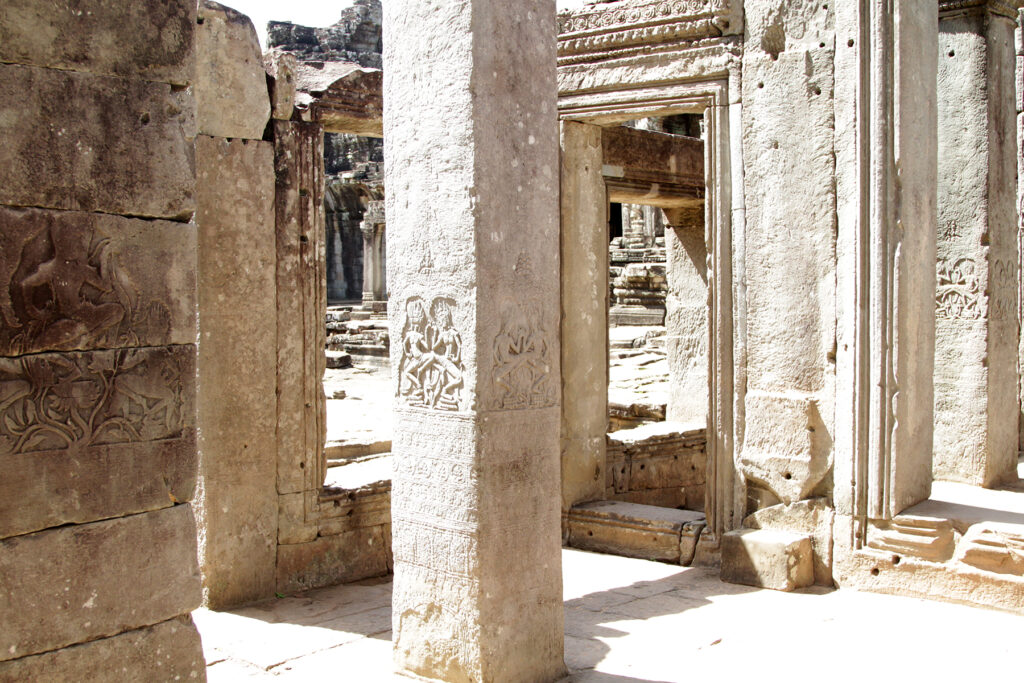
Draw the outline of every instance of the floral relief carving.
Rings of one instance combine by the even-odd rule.
[[[171,326],[169,310],[161,303],[140,301],[138,289],[122,267],[109,239],[93,230],[66,223],[54,223],[47,228],[25,235],[12,244],[8,244],[0,258],[0,271],[7,276],[6,287],[0,287],[0,348],[7,355],[54,350],[71,350],[90,345],[96,347],[124,347],[138,344],[140,339],[151,334],[166,335]]]
[[[961,258],[954,261],[940,260],[937,267],[936,317],[954,320],[979,320],[986,316],[986,304],[976,262],[970,258]]]
[[[494,341],[492,378],[494,391],[490,404],[491,409],[521,409],[551,406],[556,403],[555,385],[550,379],[553,364],[546,331],[539,323],[538,315],[529,313],[519,306],[511,305],[506,308],[502,316],[500,330]]]
[[[15,358],[0,358],[0,453],[16,454],[87,446],[177,438],[193,424],[188,391],[194,374],[194,350],[188,346],[153,349],[127,349],[69,354],[41,354]]]
[[[465,368],[462,359],[462,338],[453,323],[452,313],[456,304],[452,298],[436,297],[428,304],[422,297],[411,297],[406,301],[401,354],[398,372],[398,395],[413,406],[453,411],[460,409],[463,397]]]

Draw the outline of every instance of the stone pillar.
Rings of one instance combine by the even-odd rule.
[[[702,208],[667,210],[665,214],[670,223],[665,230],[668,293],[666,299],[666,350],[670,375],[670,386],[666,417],[669,421],[701,424],[706,426],[708,406],[708,282],[704,212]]]
[[[396,400],[392,510],[394,560],[393,635],[396,666],[419,675],[451,681],[554,681],[564,674],[559,518],[559,424],[558,135],[556,107],[554,0],[499,4],[488,0],[396,0],[384,4],[385,143],[392,345]]]
[[[562,416],[561,441],[563,510],[567,510],[574,504],[602,499],[605,495],[606,439],[608,428],[608,331],[609,289],[608,276],[607,193],[602,171],[602,132],[599,126],[567,121],[561,124],[561,264]],[[624,221],[629,206],[622,207]]]
[[[1017,315],[1018,277],[1016,198],[1016,150],[1008,141],[1015,140],[1014,71],[1014,33],[1016,12],[1004,2],[986,0],[968,3],[939,1],[938,132],[939,175],[938,182],[934,471],[936,478],[990,486],[1016,476],[1019,405],[1017,371],[1018,324]]]
[[[204,102],[198,121],[200,135],[196,142],[200,328],[199,367],[200,487],[196,505],[200,536],[200,564],[203,576],[204,603],[213,608],[225,608],[274,596],[278,522],[276,440],[276,356],[273,344],[277,331],[274,267],[274,144],[261,140],[269,115],[270,101],[255,28],[247,17],[230,9],[204,2],[200,7],[199,44],[200,69],[196,89],[197,99]],[[237,98],[253,106],[243,109],[235,100],[221,97],[223,82],[232,82]]]
[[[363,308],[372,312],[385,312],[387,300],[384,269],[385,251],[384,210],[382,201],[371,201],[360,225],[363,238],[363,290],[362,294]]]
[[[835,3],[835,147],[837,214],[837,314],[834,498],[837,564],[864,544],[870,523],[888,520],[931,494],[933,402],[936,179],[936,103],[937,5],[916,0],[895,0],[889,9],[878,2]]]
[[[93,0],[44,6],[34,0],[5,0],[0,14],[0,304],[0,680],[204,680],[205,669],[199,636],[189,615],[201,598],[192,500],[197,476],[196,383],[196,252],[194,139],[196,106],[194,101],[196,4],[194,0],[138,4]]]
[[[1016,115],[1017,191],[1017,245],[1018,263],[1024,264],[1024,10],[1018,10],[1015,31],[1015,103]],[[1020,335],[1018,346],[1018,362],[1019,406],[1021,410],[1018,414],[1018,453],[1024,453],[1024,383],[1021,379],[1021,370],[1024,366],[1024,335]],[[1018,272],[1018,305],[1017,312],[1018,330],[1024,323],[1024,270]]]

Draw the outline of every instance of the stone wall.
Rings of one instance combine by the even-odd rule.
[[[676,423],[660,422],[632,429],[618,431],[607,436],[606,500],[617,500],[661,507],[680,508],[703,512],[707,469],[706,429]]]
[[[193,99],[196,11],[193,0],[125,4],[94,0],[60,6],[25,0],[8,0],[0,9],[0,196],[0,269],[4,283],[0,300],[0,498],[0,680],[204,680],[205,670],[199,637],[189,615],[201,599],[192,500],[197,474],[196,417],[196,204],[194,150],[196,107]]]

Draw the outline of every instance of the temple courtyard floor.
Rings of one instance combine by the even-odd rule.
[[[846,590],[814,588],[788,594],[721,583],[718,572],[565,549],[563,555],[565,614],[565,658],[570,674],[566,682],[635,683],[682,681],[791,681],[824,678],[833,681],[913,681],[1024,680],[1024,617],[971,607]],[[368,682],[410,679],[391,674],[391,580],[386,578],[312,591],[227,612],[198,611],[193,614],[203,639],[210,683],[258,680]]]

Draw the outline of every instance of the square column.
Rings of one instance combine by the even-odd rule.
[[[1015,139],[1014,33],[1016,12],[1008,3],[986,0],[971,3],[940,1],[938,68],[938,143],[939,165],[938,186],[934,469],[935,477],[990,487],[1016,475],[1019,405],[1017,363],[1019,332],[1017,316],[1018,274],[1016,199],[1016,149],[1008,142]]]
[[[417,675],[449,681],[554,681],[564,674],[560,551],[559,438],[560,416],[558,131],[556,105],[554,0],[499,3],[483,0],[391,0],[384,5],[384,69],[388,263],[395,412],[392,512],[394,561],[393,637],[396,666]]]

